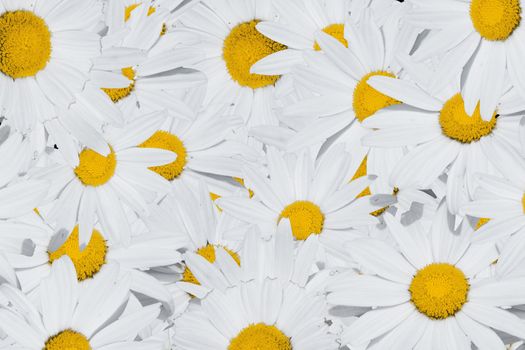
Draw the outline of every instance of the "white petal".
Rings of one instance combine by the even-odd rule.
[[[168,164],[173,162],[177,159],[177,154],[171,151],[158,148],[152,148],[132,147],[117,152],[117,165],[119,161],[120,161],[129,163],[133,165],[148,167],[153,166],[158,166]]]
[[[520,318],[508,311],[496,307],[479,304],[470,301],[463,306],[462,311],[468,316],[474,320],[490,327],[494,329],[502,331],[508,334],[513,335],[519,338],[525,338],[525,326]]]
[[[109,344],[134,339],[140,331],[152,323],[156,319],[160,312],[160,304],[152,304],[144,307],[140,310],[127,315],[120,318],[97,333],[90,339],[90,345],[97,348]]]
[[[342,338],[343,343],[347,344],[362,345],[366,342],[376,338],[386,333],[397,326],[411,315],[412,313],[417,312],[410,303],[405,303],[393,307],[369,311],[352,323],[350,327],[343,333]]]
[[[265,57],[261,59],[251,66],[250,73],[254,74],[273,75],[280,75],[290,73],[295,65],[301,64],[303,60],[302,52],[297,50],[286,49],[274,53]]]
[[[477,347],[481,350],[504,350],[505,346],[501,339],[496,335],[496,333],[489,328],[484,326],[473,320],[462,312],[458,312],[455,317],[458,323],[465,333]]]
[[[390,246],[380,240],[372,239],[358,239],[349,242],[347,245],[353,258],[365,269],[387,279],[408,285],[415,273],[416,269],[407,262],[403,256]]]
[[[406,285],[393,282],[374,276],[356,275],[351,279],[347,279],[344,286],[339,286],[340,290],[339,289],[328,294],[327,300],[331,305],[340,305],[370,307],[393,306],[410,301],[410,294]]]
[[[64,329],[66,329],[70,326],[73,315],[78,299],[78,287],[77,274],[74,265],[68,256],[65,256],[54,262],[53,262],[50,275],[41,282],[40,291],[43,319],[44,324],[46,328],[51,334],[55,334]]]
[[[416,84],[409,81],[381,76],[372,76],[367,82],[370,86],[388,96],[392,97],[409,105],[429,111],[437,111],[441,110],[443,103],[437,99],[429,95],[417,86]]]

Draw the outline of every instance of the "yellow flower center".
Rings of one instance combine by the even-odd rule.
[[[133,10],[137,8],[142,3],[137,3],[128,6],[125,8],[124,19],[126,23],[129,19]],[[154,13],[155,13],[156,9],[155,7],[151,6],[150,6],[148,10],[147,16],[149,16]],[[160,35],[164,35],[167,31],[167,26],[163,23],[162,29]]]
[[[472,116],[467,115],[464,108],[464,102],[460,94],[456,94],[446,102],[440,112],[439,120],[443,133],[450,138],[462,143],[470,143],[478,140],[490,134],[496,125],[497,115],[495,111],[490,121],[486,121],[482,119],[480,113],[479,102]]]
[[[375,71],[365,75],[356,86],[353,93],[353,108],[356,118],[361,122],[374,114],[379,110],[386,107],[400,103],[400,101],[385,95],[372,87],[367,83],[368,79],[373,76],[383,76],[395,78],[395,75],[386,71]]]
[[[91,149],[85,148],[79,155],[79,165],[74,170],[74,172],[80,181],[87,186],[97,186],[102,185],[109,181],[114,174],[116,166],[116,157],[112,147],[108,156],[104,156]]]
[[[521,20],[521,13],[520,0],[472,0],[470,7],[470,15],[473,26],[483,38],[493,41],[500,40],[506,40],[520,24]]]
[[[305,240],[312,234],[319,234],[322,232],[324,220],[324,215],[316,204],[309,201],[296,201],[284,208],[279,217],[279,221],[283,218],[289,218],[293,235],[297,240]]]
[[[263,323],[259,323],[255,324],[252,324],[243,329],[236,337],[231,340],[229,345],[228,350],[292,350],[292,345],[289,337],[288,337],[276,327],[267,325]]]
[[[50,337],[45,343],[43,350],[90,350],[92,349],[86,337],[82,334],[72,330],[68,329],[63,331],[62,331],[55,335]]]
[[[355,173],[351,180],[352,181],[361,177],[367,175],[367,156],[365,156]],[[360,198],[371,194],[369,187],[367,187],[359,194],[358,194],[356,198]]]
[[[522,207],[524,214],[525,212],[525,193],[522,197]]]
[[[137,3],[130,5],[125,8],[124,19],[126,23],[129,19],[133,10],[137,8],[142,3]],[[152,14],[156,11],[155,7],[151,6],[150,6],[147,14],[148,16]]]
[[[241,86],[248,87],[255,89],[275,84],[280,77],[279,75],[267,75],[251,74],[250,69],[252,65],[261,59],[269,55],[287,48],[286,46],[274,41],[257,31],[256,26],[259,20],[252,20],[252,21],[241,23],[232,29],[224,41],[223,48],[223,58],[231,78]]]
[[[363,176],[367,176],[367,157],[366,155],[358,168],[355,173],[351,180],[352,181]],[[384,213],[389,207],[390,206],[386,206],[370,213],[372,215],[376,217],[377,217]],[[356,196],[356,198],[360,198],[368,195],[372,195],[369,187],[366,187],[361,193]],[[395,187],[392,194],[396,196],[399,191],[399,188]]]
[[[460,310],[467,300],[469,288],[469,284],[463,272],[451,264],[445,263],[432,263],[417,272],[412,281],[409,288],[412,303],[414,304],[418,311],[432,319],[444,319],[453,315]]]
[[[14,79],[35,76],[38,72],[46,67],[51,55],[51,35],[48,27],[44,20],[30,11],[22,10],[3,13],[0,17],[0,71],[6,75]]]
[[[322,31],[336,39],[342,44],[346,47],[348,48],[348,41],[345,39],[344,34],[344,24],[331,24],[322,29]],[[314,51],[320,51],[321,49],[317,41],[315,41],[313,47]]]
[[[475,229],[476,230],[477,230],[490,221],[490,218],[480,218],[477,223]]]
[[[220,245],[216,245],[209,244],[197,250],[196,253],[201,256],[205,258],[208,262],[213,263],[215,262],[216,258],[215,248]],[[188,267],[186,265],[183,275],[182,281],[200,285],[200,283]],[[236,263],[240,266],[240,259],[238,254],[223,246],[220,246],[221,247],[233,258]]]
[[[128,78],[130,82],[128,86],[123,88],[101,88],[111,99],[115,103],[124,98],[130,95],[134,88],[135,84],[135,73],[132,67],[121,68],[122,75]]]
[[[177,136],[165,131],[157,131],[149,138],[138,146],[145,148],[157,148],[171,151],[177,154],[177,157],[175,161],[161,166],[150,167],[149,169],[157,173],[166,179],[171,181],[178,177],[182,172],[187,162],[187,152],[181,140]]]
[[[65,255],[69,256],[73,263],[77,274],[77,279],[80,281],[91,278],[100,271],[101,267],[105,264],[107,250],[106,241],[99,231],[93,230],[90,241],[84,249],[80,252],[78,226],[76,226],[68,238],[58,249],[53,252],[48,252],[50,265],[51,263]]]

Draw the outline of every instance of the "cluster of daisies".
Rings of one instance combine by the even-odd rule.
[[[525,0],[0,0],[0,349],[33,350],[482,350],[525,350],[525,116]]]

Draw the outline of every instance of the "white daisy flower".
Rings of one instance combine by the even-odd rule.
[[[321,30],[335,38],[348,48],[348,43],[344,35],[344,24],[349,12],[356,20],[358,17],[357,10],[364,2],[359,1],[341,0],[328,1],[322,0],[303,1],[294,0],[283,2],[274,2],[273,4],[278,16],[278,21],[262,21],[256,25],[256,29],[267,37],[286,46],[284,50],[273,53],[263,58],[253,65],[250,71],[257,74],[270,75],[281,75],[290,72],[294,65],[303,63],[303,51],[319,50],[321,49],[315,38],[315,32]]]
[[[46,180],[18,179],[0,189],[0,219],[7,219],[14,218],[28,214],[35,208],[41,205],[48,203],[47,195],[51,182]]]
[[[74,99],[74,94],[81,91],[88,78],[88,74],[92,64],[90,60],[100,53],[100,38],[96,31],[102,18],[102,2],[97,0],[62,2],[36,1],[5,1],[0,6],[0,92],[0,104],[4,116],[11,121],[14,127],[23,132],[33,129],[37,121],[42,121],[54,116],[54,106],[67,107]]]
[[[58,198],[47,219],[71,233],[76,224],[79,224],[80,245],[87,244],[97,216],[100,221],[107,238],[112,243],[120,242],[126,245],[130,243],[131,234],[129,223],[123,208],[127,205],[140,215],[147,214],[147,202],[153,200],[156,193],[167,193],[170,183],[147,168],[173,162],[178,157],[174,152],[160,149],[137,147],[143,142],[160,126],[164,119],[164,112],[142,115],[121,129],[107,126],[102,141],[98,143],[96,149],[86,148],[81,149],[79,145],[71,142],[65,137],[55,140],[64,159],[58,157],[56,163],[43,168],[33,174],[33,178],[48,179],[52,184],[48,195],[50,199]],[[58,123],[56,130],[60,131]]]
[[[227,213],[242,221],[258,225],[263,233],[274,233],[280,220],[285,217],[290,220],[293,234],[296,240],[305,240],[311,235],[320,235],[320,242],[329,245],[332,239],[336,239],[342,236],[348,239],[359,237],[360,233],[348,229],[365,227],[378,223],[378,219],[369,214],[382,207],[372,203],[370,196],[357,197],[374,179],[370,176],[364,176],[349,183],[348,167],[351,155],[344,151],[343,144],[333,148],[315,162],[307,150],[297,154],[283,154],[270,147],[267,152],[268,178],[252,167],[246,167],[244,177],[247,187],[253,190],[254,194],[253,198],[237,196],[222,197],[216,201],[218,206]]]
[[[457,86],[449,86],[438,94],[430,94],[411,81],[378,76],[370,78],[369,83],[373,88],[400,101],[404,104],[387,108],[364,121],[363,125],[371,130],[362,140],[363,145],[381,148],[395,148],[406,146],[410,148],[409,152],[399,161],[391,172],[389,180],[390,184],[403,188],[429,189],[440,175],[447,172],[447,203],[451,213],[458,214],[459,206],[472,197],[476,184],[474,174],[478,172],[496,174],[500,162],[497,155],[507,149],[519,146],[518,133],[519,117],[511,114],[515,112],[514,94],[512,89],[493,114],[491,121],[486,121],[481,118],[479,105],[472,115],[467,114],[464,102]]]
[[[227,215],[221,214],[210,197],[208,188],[202,182],[198,182],[196,187],[183,184],[174,188],[173,193],[165,197],[157,207],[151,210],[151,215],[146,219],[146,223],[151,229],[169,233],[179,244],[181,252],[191,252],[212,263],[219,257],[218,249],[223,250],[229,254],[237,264],[241,264],[238,252],[240,242],[249,226],[241,224]],[[200,284],[215,286],[220,284],[218,277],[207,274],[196,276],[188,266],[184,266],[179,270],[173,271],[179,275],[175,287],[188,293],[185,302],[189,301],[189,295],[200,297],[204,296],[210,290]]]
[[[368,85],[368,79],[374,76],[383,76],[398,77],[402,74],[401,69],[395,58],[395,53],[409,52],[418,32],[401,25],[399,16],[393,16],[390,21],[382,26],[377,25],[369,9],[363,13],[363,18],[356,24],[347,17],[344,26],[345,40],[354,43],[346,47],[335,38],[323,31],[316,31],[315,38],[323,52],[310,52],[304,55],[306,66],[299,65],[295,67],[292,75],[296,89],[301,90],[303,96],[300,101],[285,107],[282,112],[282,121],[299,132],[288,141],[287,148],[291,151],[321,142],[346,128],[343,138],[354,148],[362,153],[361,161],[369,149],[361,146],[359,141],[361,136],[368,131],[360,126],[363,121],[381,109],[400,102],[379,92]]]
[[[348,30],[345,34],[345,22],[356,23],[360,21],[362,14],[366,7],[370,6],[374,15],[374,19],[382,25],[386,22],[387,27],[393,27],[400,15],[406,12],[408,6],[395,1],[382,0],[369,2],[365,1],[335,0],[331,1],[321,0],[311,0],[305,1],[294,0],[285,2],[274,2],[273,6],[276,10],[278,15],[278,22],[265,21],[257,24],[256,29],[269,38],[286,46],[288,48],[263,58],[251,67],[251,73],[274,75],[290,73],[294,65],[303,63],[303,52],[322,50],[316,39],[317,32],[322,31],[336,39],[347,48],[348,46]]]
[[[160,311],[159,304],[150,305],[130,314],[122,314],[122,308],[126,305],[129,295],[129,278],[118,278],[118,268],[109,269],[103,276],[90,286],[84,289],[79,286],[73,264],[69,258],[62,258],[53,265],[50,276],[42,282],[42,290],[39,308],[35,307],[20,291],[7,285],[0,286],[0,327],[15,343],[16,348],[36,350],[52,350],[75,349],[86,350],[123,349],[162,350],[162,343],[155,341],[134,341],[139,331],[157,318]]]
[[[187,95],[184,102],[177,103],[195,115],[191,120],[185,120],[169,115],[164,119],[163,124],[155,130],[143,129],[143,135],[148,135],[147,139],[141,143],[140,147],[164,149],[176,153],[178,158],[173,162],[162,166],[150,168],[172,183],[174,188],[180,183],[194,183],[202,178],[208,185],[210,191],[216,195],[230,194],[239,189],[239,184],[233,181],[221,181],[226,178],[231,179],[231,177],[241,178],[243,165],[256,162],[262,154],[240,140],[233,133],[243,125],[241,117],[227,114],[226,107],[216,105],[202,108],[203,95],[196,90]]]
[[[106,11],[106,19],[108,27],[108,34],[102,41],[102,54],[94,60],[93,70],[91,74],[94,84],[103,90],[124,112],[126,116],[134,115],[138,107],[143,112],[152,112],[161,109],[168,109],[172,114],[189,119],[195,116],[184,105],[178,103],[179,99],[168,91],[191,88],[205,83],[205,76],[199,72],[187,72],[183,74],[174,70],[204,57],[201,50],[192,47],[180,48],[175,49],[183,39],[168,31],[165,22],[170,13],[169,9],[146,1],[142,2],[118,0],[109,2]]]
[[[280,349],[284,350],[299,349],[338,349],[339,345],[328,331],[329,327],[325,320],[327,314],[324,297],[310,295],[303,289],[291,283],[284,286],[276,280],[266,279],[262,282],[251,281],[224,291],[214,290],[201,300],[201,305],[194,307],[175,321],[175,334],[173,338],[174,344],[182,349],[215,349]]]
[[[350,253],[363,269],[361,274],[351,271],[338,275],[327,287],[329,304],[375,308],[361,316],[346,329],[342,336],[342,343],[373,349],[429,349],[443,343],[449,349],[470,349],[472,343],[480,349],[505,349],[505,345],[495,331],[500,331],[521,338],[525,337],[525,327],[522,320],[504,308],[509,306],[523,304],[525,299],[519,288],[524,282],[524,278],[483,278],[481,273],[489,267],[497,257],[497,252],[493,244],[470,245],[469,240],[474,231],[465,220],[458,231],[453,231],[453,217],[447,211],[446,205],[442,203],[436,215],[430,232],[410,233],[390,215],[385,216],[389,228],[399,247],[399,251],[379,240],[367,239],[353,241],[348,247]]]
[[[268,239],[255,230],[244,230],[242,243],[238,255],[234,255],[223,246],[216,247],[214,261],[210,261],[207,256],[189,251],[184,254],[184,258],[188,267],[201,283],[203,298],[211,289],[219,289],[223,291],[232,286],[238,286],[245,282],[255,280],[262,282],[267,278],[279,280],[284,286],[291,282],[302,288],[307,286],[310,293],[321,293],[324,287],[323,282],[328,276],[328,270],[320,271],[315,263],[319,249],[318,239],[316,235],[312,235],[305,240],[304,244],[299,245],[294,240],[289,220],[284,218],[278,225],[278,233]],[[315,275],[315,282],[310,279]]]
[[[371,186],[372,193],[397,193],[399,189],[406,190],[400,186],[396,189],[386,181],[393,167],[403,155],[402,149],[372,149],[361,144],[361,138],[372,131],[361,126],[364,121],[381,109],[400,102],[379,92],[368,85],[368,80],[375,75],[397,77],[405,75],[396,60],[395,52],[408,53],[418,32],[406,26],[402,26],[399,19],[400,13],[389,18],[381,27],[377,25],[370,10],[366,10],[358,24],[347,18],[344,28],[346,40],[355,44],[346,47],[331,36],[322,31],[316,32],[316,41],[324,52],[305,54],[306,66],[295,66],[292,75],[297,90],[306,91],[300,101],[291,104],[283,109],[282,122],[298,131],[294,134],[284,133],[274,129],[269,132],[263,128],[256,128],[251,131],[254,136],[262,136],[263,142],[272,143],[275,139],[284,140],[286,149],[292,151],[323,142],[333,136],[340,142],[345,142],[347,150],[352,154],[350,167],[352,174],[375,174],[379,177]]]
[[[205,59],[196,59],[191,67],[205,73],[209,80],[205,104],[213,103],[231,103],[235,114],[242,116],[249,125],[273,124],[277,126],[278,121],[273,110],[274,103],[274,91],[281,83],[279,75],[266,75],[252,74],[250,70],[251,66],[262,58],[276,52],[284,50],[286,46],[274,41],[257,31],[256,26],[260,21],[272,21],[276,17],[273,13],[271,1],[259,0],[247,2],[243,0],[217,0],[207,1],[200,2],[183,13],[180,18],[182,26],[175,29],[174,33],[183,33],[186,37],[190,34],[197,34],[198,38],[188,38],[184,44],[191,47],[201,49],[205,54]]]
[[[131,282],[130,288],[133,292],[150,297],[163,303],[168,312],[173,312],[174,306],[173,298],[165,287],[149,273],[152,269],[178,263],[183,259],[178,251],[182,246],[181,241],[166,232],[145,230],[138,220],[132,223],[133,235],[129,247],[109,241],[103,229],[96,225],[87,244],[81,248],[79,241],[79,229],[76,225],[70,233],[62,228],[49,225],[43,208],[38,215],[34,213],[23,218],[0,223],[3,234],[0,240],[0,247],[13,267],[20,282],[20,289],[32,299],[38,298],[41,292],[42,280],[50,274],[53,265],[63,256],[68,256],[72,261],[76,271],[78,281],[87,285],[94,283],[104,271],[114,265],[118,265],[121,275],[128,274]]]
[[[486,174],[477,174],[479,188],[474,194],[474,201],[464,205],[460,209],[461,214],[481,218],[491,219],[476,231],[476,233],[472,238],[472,242],[483,242],[490,241],[495,242],[501,239],[504,239],[517,232],[521,232],[525,227],[525,160],[515,150],[508,148],[494,150],[497,157],[500,172],[504,174],[505,178],[497,177]]]
[[[521,68],[522,63],[525,58],[525,50],[521,43],[525,38],[524,26],[521,26],[522,10],[525,3],[520,0],[448,0],[444,2],[411,1],[415,4],[413,9],[406,17],[407,22],[422,28],[431,30],[431,35],[423,41],[413,57],[417,60],[423,60],[435,56],[442,56],[441,61],[433,80],[436,85],[442,86],[463,73],[464,79],[461,93],[464,100],[466,113],[472,116],[479,101],[481,117],[489,122],[501,96],[505,93],[505,80],[507,76],[517,89],[521,96],[525,98],[525,76]]]
[[[292,234],[288,228],[287,234],[284,232],[272,242],[266,242],[256,235],[247,235],[244,254],[246,264],[241,263],[241,268],[236,267],[232,258],[221,249],[217,251],[217,263],[225,275],[238,281],[230,287],[223,289],[214,289],[202,298],[200,305],[193,304],[185,314],[175,321],[175,334],[173,338],[175,345],[184,349],[280,349],[284,350],[299,349],[338,349],[339,345],[331,331],[327,321],[328,315],[324,296],[316,292],[324,287],[324,279],[309,279],[313,266],[317,246],[315,236],[310,237],[295,256]],[[196,266],[202,266],[194,272],[200,272],[206,277],[206,266],[211,269],[211,264],[198,256],[192,256],[191,262]],[[273,266],[272,278],[266,277],[259,270],[267,262]],[[274,250],[265,257],[261,253],[269,248]],[[267,272],[272,271],[270,267]]]

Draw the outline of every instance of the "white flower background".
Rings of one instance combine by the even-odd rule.
[[[0,349],[29,350],[325,350],[466,350],[525,350],[525,0],[0,0]]]

